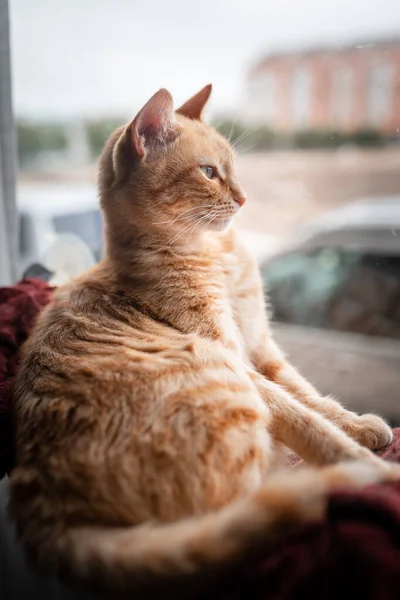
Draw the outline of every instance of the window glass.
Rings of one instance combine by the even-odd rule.
[[[103,236],[97,188],[98,159],[111,132],[131,122],[154,93],[162,87],[170,90],[176,109],[210,82],[213,88],[203,114],[205,122],[213,126],[235,147],[235,175],[249,198],[232,223],[262,268],[269,288],[275,321],[301,326],[276,327],[276,340],[296,367],[324,393],[336,395],[350,406],[358,394],[357,411],[381,410],[376,397],[384,397],[400,418],[400,351],[397,247],[400,248],[400,130],[399,111],[400,35],[400,3],[393,0],[367,0],[360,12],[361,0],[281,2],[203,0],[200,13],[183,0],[99,1],[9,0],[12,92],[18,163],[17,206],[21,215],[19,277],[33,264],[40,263],[55,274],[51,282],[58,286],[103,257]],[[263,263],[278,248],[291,247],[294,240],[309,240],[310,226],[317,236],[311,242],[316,250],[300,251]],[[173,198],[181,226],[187,225],[186,196]],[[369,382],[360,388],[366,370],[373,375],[376,388]],[[153,219],[167,229],[169,217],[159,214]],[[325,373],[320,361],[326,339],[327,343]],[[348,381],[341,386],[343,368],[348,368]],[[361,355],[374,351],[374,358],[360,360]],[[379,3],[379,15],[366,5]],[[358,333],[351,340],[340,332]],[[202,195],[195,192],[192,200],[199,203]],[[389,346],[393,364],[387,360]]]

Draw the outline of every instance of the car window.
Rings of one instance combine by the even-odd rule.
[[[277,257],[264,265],[261,269],[275,320],[282,322],[400,339],[400,256],[383,256],[335,248],[321,248]]]
[[[103,228],[101,212],[98,210],[91,210],[86,212],[72,213],[53,217],[53,222],[56,232],[61,233],[70,232],[75,234],[88,244],[96,259],[100,260],[103,254]]]
[[[327,326],[334,329],[395,339],[400,339],[400,256],[383,256],[372,254],[364,254],[349,272],[349,276],[344,280],[329,304],[327,314]]]

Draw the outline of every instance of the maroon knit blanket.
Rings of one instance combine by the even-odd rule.
[[[26,338],[38,313],[51,299],[52,288],[46,283],[39,279],[26,279],[14,286],[0,288],[0,480],[12,465],[12,431],[11,420],[12,386],[18,364],[18,350]]]
[[[266,548],[262,558],[241,567],[237,565],[219,584],[212,594],[206,595],[213,600],[243,600],[247,599],[268,600],[326,600],[350,597],[375,600],[398,600],[400,596],[400,483],[392,486],[373,486],[362,492],[336,494],[331,498],[327,517],[324,522],[311,525],[300,534],[292,538],[290,542],[271,550]],[[18,364],[17,351],[27,336],[37,313],[51,299],[51,287],[39,280],[27,279],[15,286],[0,289],[0,479],[12,465],[12,433],[11,420],[12,384]],[[390,460],[400,461],[400,428],[394,431],[394,442],[380,454]]]

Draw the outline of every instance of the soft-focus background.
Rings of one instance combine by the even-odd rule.
[[[55,281],[63,281],[99,260],[102,254],[102,225],[97,205],[95,161],[109,132],[129,119],[159,87],[168,87],[178,105],[210,81],[215,87],[206,117],[237,145],[239,174],[250,199],[237,222],[259,263],[269,292],[276,335],[295,363],[325,393],[333,393],[357,411],[379,411],[394,423],[400,424],[400,3],[393,0],[243,0],[188,2],[181,0],[10,0],[13,94],[18,140],[19,176],[17,195],[20,212],[20,273],[37,260],[55,272]]]

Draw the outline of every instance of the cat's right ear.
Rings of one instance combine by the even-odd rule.
[[[174,131],[174,117],[173,102],[171,94],[165,89],[160,89],[145,105],[139,112],[131,124],[130,127],[131,138],[133,151],[140,157],[145,156],[147,150],[154,145],[160,145],[168,143],[172,139]]]
[[[212,89],[212,85],[208,84],[181,106],[176,112],[190,119],[195,120],[201,120],[203,110],[210,96]]]
[[[171,94],[165,89],[160,89],[144,106],[139,112],[135,118],[125,129],[123,133],[115,145],[113,155],[113,162],[114,170],[117,180],[122,179],[131,161],[140,160],[144,158],[146,154],[156,147],[161,147],[169,143],[175,139],[177,131],[174,115],[173,102]]]

